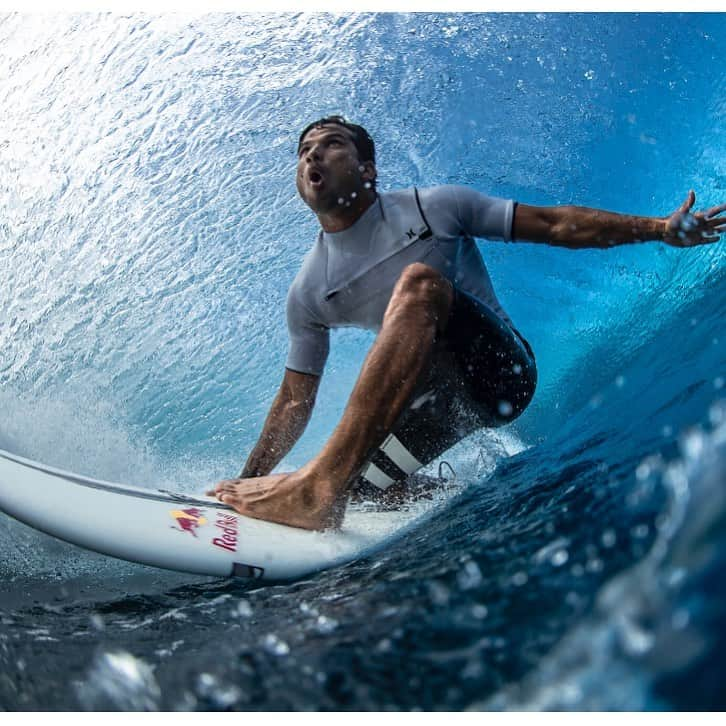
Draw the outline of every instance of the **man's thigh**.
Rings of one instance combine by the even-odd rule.
[[[376,489],[383,490],[403,481],[413,473],[439,456],[467,435],[480,428],[501,426],[515,419],[531,400],[536,383],[536,367],[529,346],[484,304],[466,293],[456,290],[452,309],[444,336],[438,341],[429,367],[392,431],[370,457],[356,483],[373,493]]]

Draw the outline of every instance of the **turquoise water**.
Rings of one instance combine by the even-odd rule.
[[[293,180],[297,134],[314,117],[339,112],[369,128],[377,143],[381,188],[456,182],[532,204],[576,203],[641,214],[666,215],[694,188],[703,207],[726,200],[726,59],[724,15],[420,14],[132,16],[109,15],[3,16],[0,27],[0,448],[93,477],[193,491],[238,471],[256,437],[282,373],[286,353],[285,292],[316,232],[316,222],[296,196]],[[291,585],[260,588],[168,574],[82,552],[0,516],[0,708],[351,708],[723,708],[717,653],[724,638],[722,567],[724,559],[724,244],[682,252],[656,244],[575,252],[539,245],[480,242],[499,298],[537,353],[540,386],[531,408],[505,433],[474,438],[456,456],[467,487],[427,524],[377,557]],[[367,332],[338,331],[312,423],[284,467],[304,464],[334,427],[372,337]]]

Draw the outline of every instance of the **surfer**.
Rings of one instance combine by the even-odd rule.
[[[258,440],[238,478],[222,481],[210,493],[244,515],[307,529],[339,527],[352,489],[371,494],[400,488],[407,477],[475,429],[505,425],[522,413],[534,394],[537,375],[533,352],[499,303],[473,237],[535,242],[578,249],[658,240],[681,248],[716,242],[726,230],[726,203],[703,212],[692,212],[696,197],[692,190],[678,210],[663,218],[630,216],[577,206],[536,207],[488,196],[465,187],[451,186],[378,193],[374,142],[365,129],[333,115],[306,126],[299,138],[296,184],[300,196],[318,218],[321,230],[288,293],[287,316],[290,343],[284,376]],[[353,325],[378,331],[338,425],[317,456],[296,472],[270,474],[303,433],[311,414],[328,352],[330,328]]]

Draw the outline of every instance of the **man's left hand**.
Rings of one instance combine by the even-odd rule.
[[[688,247],[711,243],[719,241],[720,235],[726,232],[726,216],[721,216],[726,210],[726,203],[711,208],[704,212],[691,212],[696,198],[692,189],[683,204],[674,212],[666,218],[666,229],[663,239],[667,244],[678,247]]]

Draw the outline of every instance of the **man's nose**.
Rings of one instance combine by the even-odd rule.
[[[308,149],[305,155],[307,161],[319,160],[320,156],[319,145],[311,145]]]

